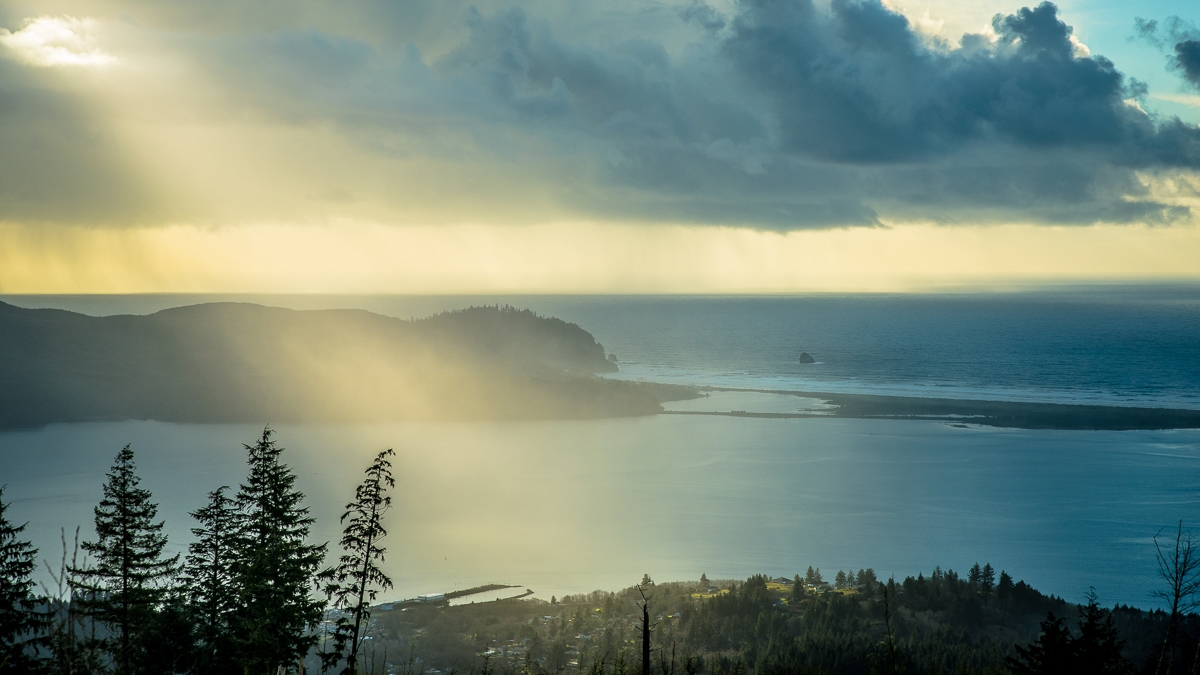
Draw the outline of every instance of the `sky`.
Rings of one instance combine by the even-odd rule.
[[[0,0],[0,293],[248,292],[553,293],[892,291],[1070,282],[1200,281],[1200,12],[1192,1],[1076,1],[1030,6],[998,1],[888,0],[553,1],[363,0],[352,3],[208,0]]]

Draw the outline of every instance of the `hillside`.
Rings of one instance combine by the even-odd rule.
[[[1080,668],[1032,671],[1065,674],[1155,672],[1168,618],[1164,612],[1125,607],[1080,606],[1043,593],[1001,571],[997,581],[935,568],[932,574],[880,582],[871,569],[861,570],[832,585],[805,583],[806,575],[772,579],[757,575],[744,581],[714,580],[652,584],[645,588],[651,611],[651,672],[663,675],[867,675],[874,673],[946,675],[962,673],[985,675],[1028,672],[1006,668],[1006,659],[1040,638],[1049,613],[1062,620],[1070,644],[1058,644]],[[405,673],[408,659],[418,659],[428,670],[551,673],[582,672],[594,675],[640,674],[642,594],[634,587],[614,593],[599,591],[544,601],[514,599],[455,606],[433,603],[388,604],[375,613],[372,648],[380,660],[389,658]],[[1177,668],[1158,672],[1188,672],[1195,659],[1200,617],[1186,614],[1179,623]],[[1108,670],[1087,667],[1098,655],[1115,655]]]
[[[0,426],[25,426],[56,422],[120,419],[152,419],[183,422],[388,421],[411,419],[579,418],[652,414],[660,410],[659,401],[690,397],[690,389],[606,380],[596,374],[616,370],[592,335],[577,325],[512,308],[480,307],[408,322],[359,310],[298,311],[243,303],[212,303],[164,310],[151,315],[93,317],[61,310],[23,309],[0,302]]]

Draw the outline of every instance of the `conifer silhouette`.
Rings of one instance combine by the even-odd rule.
[[[233,656],[230,631],[231,614],[236,610],[238,597],[234,584],[233,568],[236,557],[235,543],[237,536],[238,516],[233,500],[225,494],[228,485],[209,493],[207,505],[191,514],[199,523],[191,530],[196,539],[189,547],[182,580],[192,612],[198,641],[198,669],[203,672],[226,672]]]
[[[239,595],[233,630],[238,662],[250,673],[275,673],[280,667],[291,671],[319,639],[310,629],[321,621],[325,603],[310,596],[318,581],[317,574],[324,557],[326,546],[306,543],[313,520],[303,505],[304,494],[293,487],[297,476],[280,459],[282,449],[272,439],[273,430],[266,426],[259,441],[246,446],[250,470],[246,483],[241,485],[235,500],[239,513],[238,535],[234,543],[238,556],[233,565],[234,583]]]
[[[151,492],[140,487],[131,447],[127,444],[118,454],[103,486],[103,498],[94,510],[96,541],[84,541],[81,548],[92,556],[93,566],[72,571],[79,576],[81,592],[75,599],[90,618],[109,627],[110,635],[100,640],[99,646],[110,655],[116,671],[123,674],[139,672],[141,657],[145,651],[144,638],[178,568],[178,556],[164,557],[167,536],[163,532],[164,523],[156,520],[158,507],[151,499]]]
[[[391,448],[378,454],[366,471],[366,478],[356,489],[354,500],[347,505],[340,522],[345,526],[340,544],[345,553],[339,558],[339,564],[327,573],[332,579],[325,592],[335,607],[349,611],[350,618],[339,618],[335,635],[335,653],[331,655],[335,660],[343,655],[346,661],[344,673],[352,675],[356,672],[363,628],[370,616],[369,606],[376,598],[378,591],[393,587],[391,580],[380,568],[386,549],[379,544],[387,533],[382,524],[382,518],[391,507],[391,497],[386,492],[395,486],[389,458],[395,455]]]
[[[36,551],[29,542],[19,538],[27,525],[14,526],[7,518],[6,511],[8,507],[3,498],[4,486],[0,486],[0,672],[19,672],[32,670],[35,662],[35,649],[41,643],[47,624],[47,617],[37,612],[31,592],[33,587],[31,575],[36,565]]]
[[[1080,636],[1074,640],[1078,672],[1094,675],[1123,675],[1132,671],[1132,665],[1121,655],[1124,643],[1118,636],[1111,613],[1098,605],[1096,594],[1093,589],[1087,596],[1087,603],[1079,609],[1079,622]]]
[[[1070,632],[1061,618],[1056,618],[1053,613],[1048,613],[1047,618],[1041,624],[1042,632],[1037,641],[1027,647],[1015,646],[1016,655],[1005,658],[1007,667],[1015,675],[1057,675],[1074,672],[1075,655]]]

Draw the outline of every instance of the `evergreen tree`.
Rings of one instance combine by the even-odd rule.
[[[184,588],[174,587],[167,595],[146,632],[144,642],[150,646],[143,657],[143,670],[147,673],[192,673],[203,674],[221,672],[201,667],[198,661],[194,615],[189,606]]]
[[[841,589],[845,587],[847,583],[847,577],[845,572],[839,569],[836,575],[834,583],[836,588]]]
[[[279,460],[282,450],[272,439],[272,431],[268,426],[255,446],[245,445],[250,469],[246,483],[241,485],[235,501],[239,512],[239,525],[236,546],[238,556],[233,565],[239,608],[233,624],[238,663],[250,674],[275,674],[279,668],[291,671],[319,639],[308,630],[320,622],[325,604],[309,595],[319,581],[317,574],[325,554],[325,545],[311,545],[306,542],[313,519],[302,505],[304,494],[294,488],[295,474]]]
[[[356,674],[362,627],[370,617],[369,604],[376,599],[377,591],[393,587],[391,580],[378,566],[384,559],[385,550],[379,543],[387,533],[382,524],[382,518],[391,507],[391,497],[386,492],[395,486],[389,458],[395,455],[392,449],[379,453],[366,472],[366,478],[356,489],[354,501],[347,505],[340,522],[345,526],[340,544],[345,552],[340,558],[338,565],[329,572],[333,580],[327,589],[327,595],[337,608],[349,610],[350,618],[338,618],[334,659],[345,653],[346,666],[344,672],[348,675]]]
[[[978,563],[975,563],[970,569],[968,573],[968,583],[972,586],[978,586],[982,580],[983,573]]]
[[[806,595],[806,591],[801,578],[798,574],[794,577],[791,596],[792,602],[798,602],[804,599]]]
[[[1002,570],[1000,574],[996,591],[999,598],[1004,599],[1011,595],[1014,585],[1012,577],[1006,572]]]
[[[1091,675],[1123,675],[1132,671],[1132,666],[1121,653],[1124,643],[1118,636],[1113,623],[1111,612],[1099,607],[1094,591],[1088,594],[1087,604],[1079,609],[1079,620],[1080,636],[1073,642],[1077,661],[1077,671]]]
[[[806,584],[814,585],[822,583],[822,580],[819,568],[815,568],[811,566],[809,566],[806,572],[805,579]]]
[[[982,589],[985,594],[990,594],[995,584],[995,572],[993,567],[987,562],[982,569],[980,578],[980,582]]]
[[[13,526],[5,514],[8,507],[3,498],[4,487],[0,486],[0,673],[30,672],[35,666],[35,651],[47,626],[47,617],[37,612],[31,592],[33,587],[31,576],[36,564],[36,551],[29,542],[19,538],[27,525]]]
[[[190,546],[184,568],[183,579],[199,645],[197,653],[197,667],[200,672],[229,672],[232,668],[233,649],[230,628],[231,617],[237,606],[238,597],[234,585],[233,566],[236,558],[237,512],[233,500],[226,495],[227,485],[209,493],[207,505],[190,514],[200,523],[191,530],[196,539]]]
[[[168,590],[169,583],[177,571],[178,557],[163,557],[167,539],[162,521],[155,522],[158,506],[151,501],[151,492],[140,488],[131,445],[127,445],[118,453],[103,489],[103,498],[94,511],[97,541],[83,543],[81,548],[93,557],[93,567],[72,571],[80,576],[82,593],[79,597],[84,612],[95,621],[107,625],[110,635],[99,644],[110,656],[117,673],[123,675],[140,671],[146,648],[145,637]]]
[[[1014,675],[1061,675],[1065,673],[1082,672],[1074,670],[1075,652],[1070,631],[1064,625],[1063,620],[1055,617],[1052,613],[1048,613],[1046,620],[1041,623],[1042,632],[1037,641],[1027,647],[1015,646],[1016,655],[1007,657],[1006,665]]]
[[[873,568],[866,568],[858,572],[856,579],[856,583],[865,593],[872,594],[875,592],[875,588],[877,584],[877,579]]]

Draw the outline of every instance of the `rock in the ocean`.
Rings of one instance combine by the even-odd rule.
[[[814,363],[815,359],[807,352],[802,352],[799,358],[799,362],[803,364],[807,364]]]
[[[614,354],[610,353],[609,355],[608,353],[607,359],[611,362],[615,363],[617,362],[617,358]]]

